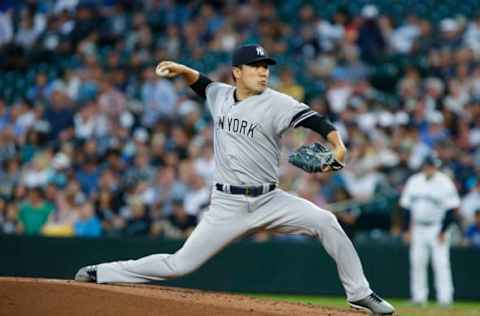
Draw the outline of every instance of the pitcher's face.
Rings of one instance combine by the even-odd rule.
[[[236,79],[236,85],[247,89],[255,94],[260,94],[268,87],[269,71],[268,64],[264,61],[246,65],[242,65],[234,68],[234,75]]]

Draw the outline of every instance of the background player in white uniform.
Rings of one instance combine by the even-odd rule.
[[[445,305],[452,303],[453,295],[453,289],[449,253],[449,238],[446,232],[449,225],[453,220],[456,209],[460,204],[458,192],[452,180],[445,174],[438,170],[440,162],[435,155],[430,155],[425,160],[421,172],[413,175],[408,179],[400,200],[400,206],[410,211],[410,284],[413,303],[424,305],[428,299],[428,285],[427,270],[430,257],[432,258],[437,299],[440,304]]]
[[[352,244],[331,212],[319,208],[310,202],[278,189],[280,150],[280,138],[286,130],[299,126],[310,128],[321,134],[332,144],[337,161],[343,161],[346,150],[339,134],[327,119],[314,112],[306,105],[267,87],[269,76],[268,66],[277,63],[267,55],[262,47],[257,45],[240,46],[234,53],[232,61],[235,86],[214,82],[189,67],[172,62],[161,62],[157,68],[157,74],[170,77],[181,75],[195,92],[206,99],[214,122],[214,153],[216,166],[211,204],[201,221],[181,249],[174,254],[157,254],[134,260],[107,263],[81,268],[76,276],[76,280],[103,283],[132,282],[143,282],[173,278],[192,272],[235,239],[249,233],[264,229],[293,234],[306,234],[318,239],[336,262],[339,275],[346,292],[348,300],[352,306],[367,309],[377,314],[390,315],[395,311],[392,306],[372,292],[363,272],[360,260]]]

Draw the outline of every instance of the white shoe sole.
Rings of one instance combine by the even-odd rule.
[[[365,307],[350,303],[349,304],[352,308],[357,310],[366,311],[370,313],[370,315],[375,316],[384,316],[393,315],[394,313],[395,312],[387,313],[376,313],[369,309]]]

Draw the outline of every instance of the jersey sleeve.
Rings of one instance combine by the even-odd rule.
[[[414,186],[413,183],[413,178],[410,178],[407,182],[401,195],[399,204],[402,208],[409,209],[411,208],[413,193]]]
[[[324,137],[326,140],[329,133],[336,130],[335,126],[324,116],[320,115],[316,112],[315,115],[310,116],[299,122],[296,126],[297,127],[304,127],[312,130],[318,133]]]
[[[206,89],[209,84],[212,83],[212,80],[206,76],[201,73],[200,72],[198,80],[191,85],[190,86],[195,93],[203,99],[206,99]]]
[[[309,106],[303,103],[299,102],[291,97],[284,95],[280,94],[277,102],[274,103],[272,117],[273,115],[273,122],[275,133],[280,136],[283,133],[289,128],[294,128],[301,122],[305,119],[316,114],[316,112],[312,111]]]
[[[222,104],[222,97],[225,99],[226,94],[228,90],[230,90],[231,86],[218,82],[212,82],[207,85],[205,92],[206,92],[206,100],[207,106],[213,117],[216,113],[220,104]]]
[[[446,180],[443,187],[444,189],[444,194],[442,194],[443,198],[443,207],[447,210],[453,209],[459,207],[461,202],[460,199],[459,195],[454,183],[453,182],[450,178],[446,177],[445,180]]]

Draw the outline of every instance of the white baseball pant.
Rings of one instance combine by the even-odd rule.
[[[441,228],[440,224],[426,226],[412,224],[412,231],[410,253],[410,263],[411,267],[410,272],[411,276],[410,281],[412,300],[417,303],[425,303],[428,299],[428,264],[431,256],[432,261],[437,299],[440,304],[450,304],[453,299],[453,285],[450,265],[449,250],[449,242],[448,238],[443,242],[438,241],[438,235]]]

